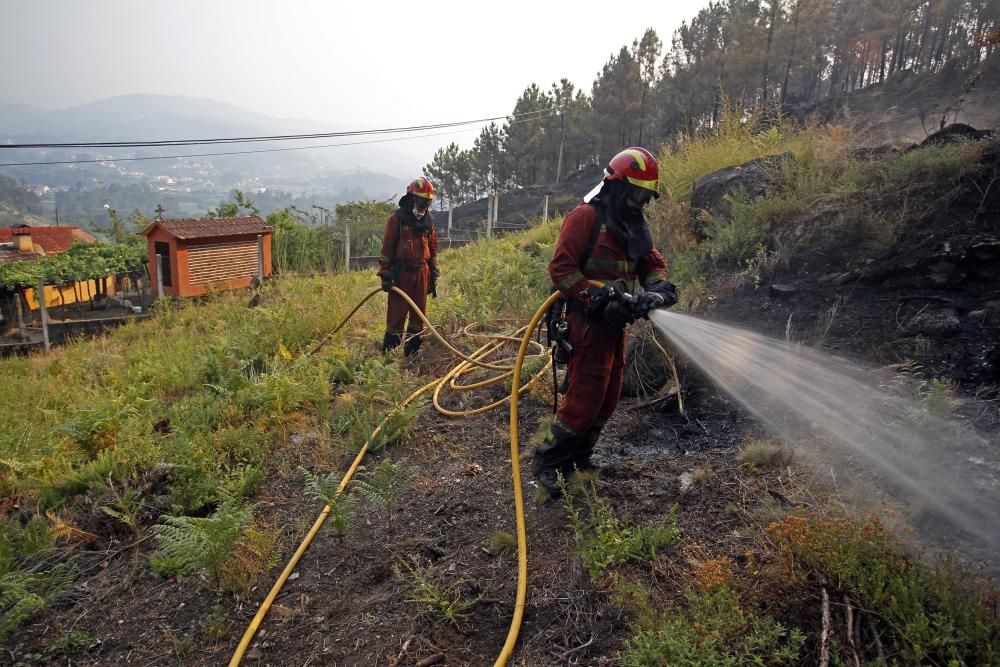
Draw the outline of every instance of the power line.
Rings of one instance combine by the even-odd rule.
[[[96,159],[0,163],[0,167],[35,166],[80,164],[91,164],[128,161],[140,161],[205,157],[238,155],[294,151],[382,143],[448,135],[463,131],[469,131],[474,128],[463,130],[456,130],[403,137],[393,137],[381,139],[310,146],[305,146],[206,153],[197,153],[161,156],[149,156],[116,158],[112,157]],[[556,115],[550,112],[546,115],[540,115],[530,118],[511,121],[511,124],[540,120]],[[542,112],[529,112],[521,115],[537,114]]]
[[[534,116],[530,120],[535,120],[551,110],[545,109],[509,116],[500,116],[461,121],[423,125],[377,129],[302,134],[239,137],[137,141],[75,142],[9,144],[0,144],[0,148],[7,149],[107,148],[125,148],[179,146],[261,142],[268,141],[286,141],[403,133],[464,126],[523,116]]]

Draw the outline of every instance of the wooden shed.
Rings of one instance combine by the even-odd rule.
[[[142,231],[148,240],[149,272],[152,287],[157,285],[157,255],[162,256],[163,269],[162,284],[164,293],[179,296],[195,296],[214,291],[247,287],[257,275],[270,276],[272,272],[271,246],[272,230],[258,215],[214,218],[157,220]]]

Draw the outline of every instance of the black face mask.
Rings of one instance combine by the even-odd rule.
[[[652,239],[641,208],[634,208],[628,205],[625,200],[626,190],[632,185],[619,181],[611,181],[605,183],[598,198],[599,202],[604,204],[607,215],[606,225],[618,244],[626,253],[631,260],[636,260],[650,251],[653,247]]]
[[[626,189],[625,194],[626,199],[630,200],[640,208],[641,208],[651,201],[656,194],[651,190],[629,183]]]

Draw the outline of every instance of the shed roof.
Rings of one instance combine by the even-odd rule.
[[[28,253],[23,253],[6,243],[0,246],[0,264],[7,264],[22,261],[33,261],[40,256],[32,252]]]
[[[228,217],[185,219],[157,220],[148,226],[143,232],[146,236],[157,226],[176,238],[185,240],[237,235],[260,234],[273,231],[259,216],[238,216]]]
[[[63,252],[69,249],[75,240],[92,244],[96,239],[79,228],[74,226],[54,226],[42,227],[23,226],[19,227],[0,227],[0,243],[12,242],[13,231],[26,231],[30,233],[33,245],[40,246],[48,254]]]

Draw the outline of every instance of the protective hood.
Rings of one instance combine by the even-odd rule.
[[[412,213],[412,209],[411,194],[405,194],[399,201],[400,208],[396,210],[395,214],[404,226],[410,227],[419,234],[428,234],[433,225],[433,217],[429,208],[423,218],[418,220]]]
[[[627,186],[624,182],[604,180],[586,196],[584,201],[594,206],[604,213],[605,217],[604,223],[615,238],[618,244],[626,253],[630,260],[636,260],[651,251],[654,247],[651,234],[641,209],[632,208],[625,203],[624,194]]]

